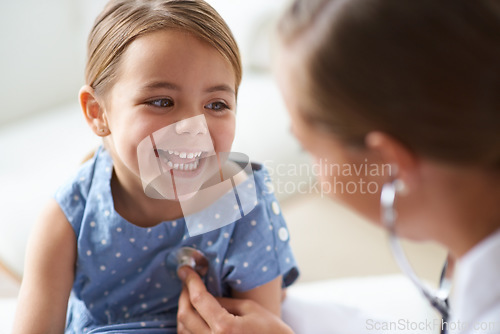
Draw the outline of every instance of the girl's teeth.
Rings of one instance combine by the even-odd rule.
[[[197,168],[199,164],[198,160],[192,163],[184,164],[173,164],[173,163],[169,161],[167,164],[168,164],[168,166],[174,169],[181,170],[192,170]]]
[[[190,171],[198,168],[199,163],[199,159],[192,162],[188,163],[174,163],[171,161],[165,156],[162,157],[163,162],[173,169]],[[170,150],[169,149],[167,153],[175,155],[182,159],[190,159],[197,158],[201,157],[201,156],[203,152],[202,151],[196,152],[192,152],[188,153],[186,152],[181,152]]]
[[[198,161],[194,161],[196,162],[185,164],[173,164],[173,169],[189,171],[196,169],[198,167],[199,163]],[[171,164],[171,162],[169,162],[168,166],[172,167]]]
[[[168,153],[171,154],[178,156],[181,158],[186,158],[190,159],[194,158],[199,157],[201,156],[203,152],[202,151],[196,152],[189,152],[191,153],[185,152],[181,152],[170,150],[168,150]]]

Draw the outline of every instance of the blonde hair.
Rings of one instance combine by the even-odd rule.
[[[500,169],[500,42],[500,4],[495,0],[295,0],[280,20],[279,35],[285,47],[298,47],[304,66],[295,70],[304,71],[306,102],[300,113],[305,122],[334,134],[349,144],[363,147],[366,134],[376,130],[388,133],[422,156],[453,163],[478,165]]]
[[[242,68],[239,50],[235,40],[228,26],[219,14],[208,4],[201,0],[110,0],[97,18],[88,38],[88,56],[85,75],[86,83],[91,86],[98,95],[104,94],[112,86],[117,75],[119,62],[128,45],[137,38],[145,34],[161,30],[175,29],[187,32],[214,47],[232,66],[235,76],[235,92],[237,93],[242,75]]]

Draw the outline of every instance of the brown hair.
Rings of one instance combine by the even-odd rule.
[[[280,20],[279,35],[284,45],[299,51],[304,60],[307,102],[300,112],[306,122],[334,134],[350,144],[363,146],[367,132],[378,130],[388,133],[416,152],[430,158],[462,164],[473,164],[500,168],[500,1],[493,0],[296,0]]]
[[[242,78],[242,66],[238,46],[227,24],[211,6],[202,0],[111,0],[97,18],[88,40],[88,56],[86,68],[86,83],[92,87],[97,94],[104,94],[111,86],[116,78],[119,60],[129,44],[134,40],[144,34],[160,30],[173,29],[185,31],[214,47],[231,65],[235,74],[236,93]]]

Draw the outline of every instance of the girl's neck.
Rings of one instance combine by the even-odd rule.
[[[146,196],[142,188],[138,188],[136,184],[127,184],[119,181],[119,177],[114,171],[111,180],[111,188],[115,210],[126,220],[135,225],[142,227],[152,227],[164,221],[177,219],[182,217],[182,211],[178,201],[153,199]]]

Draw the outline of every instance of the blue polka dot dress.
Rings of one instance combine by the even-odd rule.
[[[290,247],[288,231],[271,188],[267,171],[261,165],[254,165],[254,175],[258,199],[258,204],[251,212],[236,222],[207,233],[190,237],[183,218],[163,222],[151,228],[142,228],[127,221],[115,211],[110,186],[113,164],[108,152],[101,147],[92,159],[84,164],[73,179],[58,190],[55,197],[76,234],[78,251],[74,283],[68,306],[66,333],[176,333],[177,304],[182,285],[174,269],[167,265],[167,257],[181,247],[188,246],[201,250],[209,260],[209,270],[204,279],[209,291],[216,296],[229,296],[231,290],[246,291],[264,284],[282,275],[284,287],[292,284],[298,276],[298,269]]]

